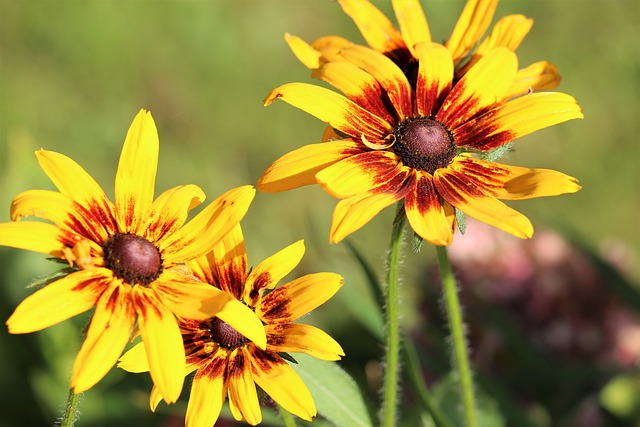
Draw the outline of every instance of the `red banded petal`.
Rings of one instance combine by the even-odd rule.
[[[330,243],[337,243],[366,224],[381,211],[395,202],[403,198],[408,190],[408,186],[404,186],[401,190],[395,193],[388,194],[384,193],[356,195],[340,201],[334,210],[330,235]]]
[[[466,122],[476,114],[502,100],[513,81],[517,71],[517,58],[515,54],[505,48],[496,48],[483,57],[469,71],[453,88],[445,100],[440,110],[436,116],[437,120],[446,125],[449,130],[454,131],[458,127]]]
[[[5,246],[37,252],[51,255],[58,258],[63,258],[63,249],[74,246],[80,237],[51,224],[39,222],[20,222],[0,223],[0,246]]]
[[[313,399],[308,389],[304,383],[291,367],[278,355],[252,348],[251,362],[253,377],[254,381],[275,401],[287,411],[305,420],[310,421],[317,413]]]
[[[362,46],[354,46],[350,48],[343,49],[340,53],[347,61],[359,67],[374,77],[385,92],[395,109],[400,121],[413,115],[412,104],[412,90],[406,77],[403,72],[391,59],[376,51]]]
[[[34,332],[51,326],[93,308],[102,294],[113,280],[110,270],[102,268],[97,268],[90,270],[81,270],[70,274],[40,289],[21,302],[7,321],[7,325],[10,333],[14,334]]]
[[[121,232],[129,232],[140,235],[144,232],[143,225],[149,213],[153,200],[159,148],[159,141],[156,126],[150,112],[141,109],[134,119],[127,133],[121,154],[116,175],[115,186],[116,215]]]
[[[239,223],[213,248],[214,260],[214,266],[217,271],[217,285],[224,291],[228,293],[238,300],[242,300],[242,297],[246,289],[245,282],[246,282],[249,268],[246,253],[246,249],[243,234]]]
[[[401,163],[395,153],[388,151],[368,151],[342,160],[320,171],[316,176],[319,184],[331,195],[338,198],[345,198],[365,193],[394,193],[400,189],[406,179],[409,169]]]
[[[171,235],[182,227],[187,219],[189,211],[200,205],[205,200],[205,194],[200,188],[194,185],[182,185],[184,186],[175,187],[164,192],[152,203],[148,217],[143,218],[144,225],[142,228],[144,237],[151,242],[160,243],[164,237]]]
[[[117,367],[132,373],[139,373],[148,372],[150,368],[149,367],[148,359],[145,347],[143,342],[139,342],[125,353],[119,358]]]
[[[573,119],[584,118],[580,108],[574,98],[566,94],[554,92],[541,92],[520,97],[510,101],[474,119],[469,121],[453,131],[454,136],[459,146],[467,146],[483,150],[490,150],[520,137],[541,129]]]
[[[268,324],[278,324],[289,323],[319,306],[332,297],[344,283],[342,277],[334,273],[312,273],[298,278],[272,291],[263,298],[260,306],[256,307],[256,314]]]
[[[160,300],[152,290],[138,285],[133,287],[131,295],[134,308],[138,315],[138,326],[148,357],[151,378],[167,403],[172,403],[177,400],[181,392],[184,380],[185,362],[185,355],[181,333],[174,315]]]
[[[262,262],[252,269],[246,281],[245,290],[245,294],[242,299],[251,306],[255,306],[257,302],[262,290],[269,289],[273,289],[281,279],[291,272],[300,262],[305,252],[304,242],[299,240],[262,261]]]
[[[466,55],[473,48],[483,35],[489,26],[491,22],[497,6],[498,0],[468,0],[464,8],[462,13],[455,26],[451,36],[445,45],[451,52],[455,63],[460,62]]]
[[[506,99],[529,93],[554,89],[559,85],[561,78],[558,69],[552,64],[546,61],[541,61],[519,70],[511,87],[505,96]]]
[[[405,48],[406,46],[402,36],[387,17],[371,3],[367,0],[338,0],[344,11],[355,23],[371,48],[383,53]]]
[[[311,70],[319,68],[321,64],[320,59],[322,54],[300,38],[285,32],[285,40],[294,54],[301,63]]]
[[[446,201],[466,214],[520,238],[530,238],[533,234],[533,227],[527,217],[507,206],[495,198],[487,194],[487,190],[464,175],[451,169],[440,169],[435,172],[434,180],[435,186],[438,192]]]
[[[238,410],[239,414],[233,413],[237,421],[243,419],[248,423],[252,425],[258,424],[262,421],[262,417],[255,384],[253,380],[251,366],[251,358],[244,347],[236,350],[229,359],[227,367],[228,376],[227,377],[229,400],[230,405],[234,405]],[[241,418],[237,416],[241,414]]]
[[[414,46],[420,43],[431,42],[431,36],[427,20],[420,4],[419,0],[393,0],[392,4],[400,29],[403,39],[413,56],[417,57]]]
[[[187,427],[213,426],[216,422],[220,414],[226,395],[226,389],[224,375],[225,359],[215,358],[208,365],[197,372],[194,377],[187,408],[185,422]]]
[[[439,44],[435,43],[420,43],[414,47],[416,56],[419,62],[418,78],[416,88],[416,105],[418,114],[427,117],[435,115],[438,110],[451,89],[453,77],[454,68],[450,52],[446,48]]]
[[[130,287],[119,281],[114,281],[108,290],[103,293],[99,300],[84,342],[76,358],[71,375],[71,388],[77,393],[84,392],[100,381],[115,364],[129,341],[136,318],[130,296]]]
[[[382,100],[384,96],[382,89],[374,76],[353,64],[349,62],[330,62],[317,69],[312,72],[312,77],[325,81],[340,91],[348,98],[364,109],[389,122],[396,120],[389,113]]]
[[[208,252],[234,227],[239,223],[246,213],[255,195],[255,189],[248,185],[235,188],[226,192],[215,200],[178,231],[160,242],[159,248],[168,263],[184,261],[196,258]]]
[[[383,119],[364,109],[343,96],[326,88],[303,83],[288,83],[273,90],[265,100],[265,106],[271,105],[278,98],[310,114],[327,123],[347,135],[359,138],[362,135],[376,139],[381,139],[393,130],[391,125]]]
[[[317,183],[315,176],[317,172],[342,159],[362,151],[361,143],[348,139],[308,145],[288,153],[273,163],[263,174],[258,181],[257,186],[260,191],[267,192],[280,192],[306,185]]]
[[[432,176],[425,172],[419,172],[416,179],[416,182],[407,193],[405,197],[405,210],[408,221],[414,231],[424,239],[433,244],[441,246],[451,244],[453,237],[453,232],[450,221],[446,217],[442,201],[434,186]]]
[[[342,347],[331,337],[326,333],[320,329],[310,325],[289,323],[289,324],[266,325],[266,329],[268,337],[268,341],[267,352],[282,353],[295,352],[308,354],[319,359],[332,361],[339,360],[344,354]]]

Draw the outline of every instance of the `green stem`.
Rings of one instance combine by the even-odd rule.
[[[284,423],[284,427],[297,427],[295,420],[291,413],[290,413],[280,406],[278,406],[278,410],[281,417]]]
[[[443,286],[444,297],[453,347],[453,352],[455,367],[459,377],[459,382],[464,410],[465,424],[468,427],[477,427],[477,421],[474,388],[465,337],[461,309],[455,281],[447,253],[446,248],[441,246],[436,246],[436,250],[440,273]]]
[[[66,407],[60,423],[60,427],[73,427],[77,418],[78,412],[77,408],[79,399],[79,394],[75,394],[71,388],[69,391]]]
[[[386,321],[385,338],[386,349],[385,358],[385,367],[383,387],[383,400],[381,414],[381,423],[383,427],[392,427],[396,425],[396,410],[398,390],[398,381],[400,368],[399,359],[400,337],[399,302],[399,263],[405,219],[403,204],[399,203],[396,217],[393,224],[387,268],[387,286],[385,294]]]

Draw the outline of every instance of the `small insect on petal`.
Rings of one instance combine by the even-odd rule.
[[[64,258],[69,262],[69,266],[73,267],[75,263],[81,270],[89,270],[95,268],[90,251],[91,251],[89,242],[85,239],[81,239],[71,248],[66,247],[62,249]]]

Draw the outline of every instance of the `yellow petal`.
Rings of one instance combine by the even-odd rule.
[[[315,176],[317,172],[349,155],[360,152],[359,143],[349,140],[339,140],[325,143],[312,144],[300,148],[288,153],[273,163],[263,174],[258,181],[257,186],[260,191],[267,192],[278,192],[316,183]]]
[[[283,360],[279,356],[276,360],[270,353],[266,353],[253,348],[252,353],[251,362],[253,377],[254,381],[275,401],[287,411],[305,420],[310,421],[317,413],[313,398],[305,384],[290,366]]]
[[[500,19],[494,26],[489,36],[484,39],[477,49],[476,54],[483,55],[496,47],[505,47],[512,51],[516,50],[529,32],[533,24],[533,20],[520,14],[506,16]]]
[[[147,372],[150,370],[146,350],[143,342],[140,342],[123,354],[118,361],[118,367],[132,373],[138,373]]]
[[[320,64],[321,53],[300,38],[287,33],[285,35],[285,40],[296,57],[301,62],[308,68],[312,70],[320,67],[321,63]]]
[[[154,412],[161,401],[165,399],[163,397],[156,386],[154,385],[150,394],[150,395],[149,401],[150,409]]]
[[[416,88],[416,106],[419,114],[425,117],[434,116],[451,89],[454,68],[451,56],[448,50],[441,45],[436,43],[421,43],[415,46],[415,52],[419,62],[418,78]]]
[[[393,0],[392,4],[404,41],[414,57],[417,57],[414,46],[420,43],[431,42],[431,36],[427,21],[422,8],[418,0]]]
[[[466,123],[453,131],[454,136],[458,145],[471,147],[483,150],[490,150],[520,137],[541,129],[573,119],[584,118],[580,108],[574,98],[566,94],[553,92],[541,92],[520,97],[510,101]]]
[[[142,236],[151,242],[158,244],[167,236],[171,235],[182,227],[187,219],[189,211],[200,205],[205,198],[204,192],[198,187],[194,185],[183,185],[163,192],[153,203],[147,217],[142,219],[144,223]]]
[[[446,47],[451,51],[454,61],[454,63],[458,63],[476,44],[480,39],[490,24],[497,6],[498,0],[468,0],[464,8],[462,13],[455,26],[451,36],[446,43]]]
[[[251,361],[246,349],[243,347],[236,350],[235,356],[230,358],[228,366],[228,386],[229,402],[236,406],[245,421],[253,426],[263,421],[255,385],[252,376],[250,365]]]
[[[255,189],[249,185],[236,188],[228,191],[215,200],[178,231],[164,239],[159,246],[167,262],[178,262],[193,259],[203,255],[211,250],[220,240],[227,233],[240,222],[246,213],[255,195]]]
[[[555,89],[559,85],[561,78],[558,69],[552,64],[546,61],[541,61],[519,70],[511,87],[505,96],[506,99],[529,93]]]
[[[289,324],[267,325],[266,328],[269,339],[269,343],[266,350],[273,352],[292,352],[305,353],[319,359],[333,361],[338,360],[344,355],[344,351],[340,345],[330,336],[320,329],[310,325],[298,324]]]
[[[265,296],[260,306],[256,308],[256,314],[268,324],[279,323],[288,323],[311,311],[325,302],[333,296],[343,284],[342,277],[334,273],[325,272],[305,275],[279,287]]]
[[[151,378],[166,402],[171,403],[175,402],[180,394],[184,380],[184,373],[186,364],[182,338],[176,319],[173,313],[161,303],[152,290],[136,285],[132,290],[132,298],[135,309],[138,315],[138,326],[148,357]]]
[[[388,194],[383,193],[379,194],[371,194],[357,195],[340,201],[334,210],[330,235],[330,243],[337,243],[366,224],[382,210],[405,196],[406,191],[396,193]]]
[[[337,36],[324,36],[315,40],[310,44],[312,48],[316,50],[322,54],[321,59],[321,63],[337,61],[345,61],[339,54],[341,50],[355,45],[354,43],[344,38]]]
[[[339,198],[345,198],[366,193],[393,193],[399,191],[403,184],[409,169],[401,163],[396,154],[390,151],[367,151],[344,159],[326,168],[318,173],[316,177],[323,189],[333,196]]]
[[[265,100],[265,106],[271,105],[278,98],[316,117],[322,121],[328,123],[335,128],[349,136],[359,137],[364,134],[375,139],[381,139],[393,130],[390,124],[381,118],[364,109],[343,96],[337,93],[325,88],[304,83],[288,83],[273,90]]]
[[[26,298],[16,309],[7,321],[7,325],[10,333],[27,333],[37,331],[53,325],[93,308],[101,295],[107,288],[113,279],[109,270],[102,268],[97,268],[90,270],[81,270],[73,273],[48,285]]]
[[[338,0],[344,11],[355,22],[363,36],[371,48],[383,53],[401,49],[406,47],[401,35],[386,16],[372,4],[367,0]]]
[[[469,71],[453,88],[445,100],[442,107],[435,118],[446,125],[449,130],[454,131],[457,127],[466,122],[478,112],[502,100],[513,81],[517,71],[517,58],[515,54],[505,48],[496,48],[483,57]]]
[[[528,218],[493,197],[488,195],[478,186],[461,174],[450,169],[438,169],[434,176],[434,182],[439,194],[449,203],[468,215],[520,238],[530,238],[533,234],[533,227]]]
[[[89,389],[103,378],[114,365],[122,353],[130,337],[136,318],[130,298],[130,287],[116,281],[101,297],[97,304],[86,338],[79,352],[74,364],[71,377],[71,386],[75,393],[81,393]]]
[[[134,119],[127,133],[121,154],[116,175],[115,188],[116,213],[121,232],[128,232],[140,235],[144,232],[142,225],[147,218],[153,200],[159,148],[159,140],[155,123],[150,113],[141,109]]]
[[[253,342],[258,348],[266,348],[266,336],[263,324],[256,314],[248,307],[239,301],[233,299],[226,304],[221,311],[217,312],[216,316],[226,323],[238,332]]]
[[[415,183],[408,192],[405,198],[405,210],[408,221],[414,231],[424,239],[433,244],[441,246],[451,244],[453,237],[453,231],[449,220],[446,218],[445,211],[440,198],[435,189],[431,175],[425,172],[421,172],[417,175]]]
[[[4,246],[27,250],[51,255],[58,258],[63,258],[63,249],[67,247],[71,247],[75,244],[79,237],[61,229],[54,225],[40,222],[12,222],[8,223],[0,223],[0,246]]]
[[[216,422],[219,416],[227,392],[224,382],[224,378],[222,374],[224,371],[224,366],[220,375],[213,375],[205,374],[204,371],[198,371],[195,376],[193,382],[188,403],[185,422],[187,427],[213,426]]]

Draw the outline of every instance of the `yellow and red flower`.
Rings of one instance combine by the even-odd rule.
[[[218,418],[227,394],[233,417],[253,425],[260,423],[262,419],[256,384],[284,409],[308,421],[317,413],[311,394],[300,378],[282,357],[281,353],[302,352],[323,360],[337,360],[345,354],[339,344],[323,331],[315,327],[291,322],[322,304],[334,295],[342,284],[342,277],[333,273],[317,273],[303,276],[276,288],[277,283],[299,263],[304,253],[304,243],[299,241],[273,255],[250,270],[248,265],[243,234],[239,225],[208,254],[188,263],[195,276],[250,307],[264,324],[267,338],[266,349],[261,349],[252,341],[239,334],[235,328],[219,317],[202,320],[181,319],[180,326],[187,356],[187,373],[195,372],[186,414],[186,426],[213,426]],[[143,372],[149,369],[144,347],[139,344],[123,355],[119,367],[132,372]],[[154,410],[162,398],[162,392],[155,386],[150,397],[150,407]]]
[[[449,49],[437,43],[421,42],[412,46],[419,63],[415,81],[412,85],[403,71],[390,58],[375,50],[357,45],[342,48],[336,55],[343,59],[322,64],[313,74],[343,92],[345,96],[325,88],[303,83],[289,83],[275,89],[266,97],[265,106],[280,99],[307,112],[328,123],[331,130],[325,134],[325,142],[304,146],[285,155],[273,163],[259,179],[258,188],[266,192],[276,192],[316,183],[333,196],[341,199],[334,212],[329,241],[335,243],[360,228],[387,206],[402,199],[409,224],[418,235],[435,245],[447,245],[452,241],[455,218],[454,209],[522,238],[532,237],[533,227],[528,219],[499,200],[517,200],[575,192],[579,190],[576,179],[556,171],[509,166],[489,161],[483,155],[520,137],[540,129],[583,116],[574,98],[563,93],[537,92],[511,99],[508,94],[517,76],[517,56],[505,47],[495,48],[485,54],[454,84],[454,57]]]
[[[213,202],[186,224],[188,212],[201,203],[205,196],[201,189],[193,185],[179,186],[166,191],[154,200],[154,188],[159,148],[158,134],[151,113],[141,110],[135,118],[126,136],[115,179],[115,204],[110,201],[97,183],[74,161],[59,153],[42,150],[36,152],[37,161],[59,191],[31,190],[18,194],[11,206],[12,222],[0,224],[0,245],[40,252],[75,264],[75,271],[35,292],[21,303],[7,321],[9,333],[27,333],[43,329],[91,309],[95,309],[86,337],[73,366],[71,386],[76,394],[92,387],[114,366],[130,339],[136,325],[147,351],[152,379],[168,403],[176,401],[181,391],[184,379],[185,356],[177,316],[204,319],[216,315],[261,346],[265,346],[264,327],[252,311],[225,293],[184,274],[181,264],[209,252],[244,216],[255,194],[251,186],[240,187],[227,192]],[[18,221],[25,216],[35,216],[51,222]]]

